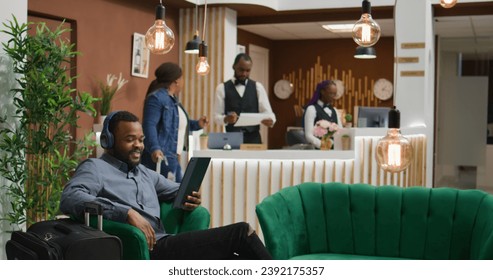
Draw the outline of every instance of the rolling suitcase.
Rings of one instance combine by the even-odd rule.
[[[23,259],[32,260],[36,259],[51,260],[63,259],[80,260],[121,259],[122,253],[122,246],[119,238],[108,234],[101,231],[102,227],[102,207],[96,203],[86,204],[85,218],[86,225],[79,223],[68,218],[64,219],[46,221],[35,223],[25,232],[17,231],[12,233],[11,240],[7,241],[6,246],[7,259]],[[89,226],[89,213],[95,211],[98,215],[98,230]]]

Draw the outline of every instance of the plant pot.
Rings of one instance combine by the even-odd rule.
[[[342,150],[350,150],[351,148],[351,138],[349,137],[341,137],[342,146]]]
[[[104,120],[105,120],[107,115],[99,115],[98,118],[98,123],[100,124],[104,124]]]
[[[200,148],[201,150],[205,150],[208,149],[208,136],[200,136]]]

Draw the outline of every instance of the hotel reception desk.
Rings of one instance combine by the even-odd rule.
[[[367,183],[375,185],[397,185],[401,186],[424,185],[426,180],[425,164],[426,154],[426,138],[424,134],[406,134],[405,137],[409,139],[414,149],[414,159],[410,167],[405,171],[395,174],[385,172],[377,166],[374,153],[377,141],[386,133],[387,129],[351,129],[351,150],[337,150],[337,138],[336,140],[336,150],[325,151],[317,150],[291,150],[287,149],[256,151],[248,150],[194,150],[190,156],[207,157],[212,157],[210,165],[201,187],[202,199],[202,205],[210,211],[211,217],[211,227],[216,227],[242,221],[249,222],[257,232],[261,232],[256,218],[255,206],[267,196],[276,192],[282,188],[306,182],[324,182]],[[370,137],[368,134],[379,135]]]

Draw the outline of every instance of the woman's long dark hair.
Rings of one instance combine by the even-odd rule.
[[[155,71],[155,78],[149,86],[147,91],[146,96],[160,88],[168,89],[171,84],[182,76],[182,69],[176,64],[171,62],[167,62],[160,65]]]
[[[334,81],[332,80],[325,80],[317,84],[317,86],[310,101],[307,103],[306,107],[307,107],[316,103],[320,98],[322,88],[323,89],[330,85],[336,85]]]

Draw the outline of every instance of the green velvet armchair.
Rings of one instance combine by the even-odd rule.
[[[197,230],[208,229],[210,222],[210,215],[207,209],[201,206],[192,211],[188,211],[179,209],[175,209],[172,207],[172,203],[161,203],[161,219],[167,232],[174,234]],[[104,219],[103,222],[103,231],[109,234],[117,236],[121,239],[123,250],[123,259],[150,259],[147,243],[143,232],[139,229],[129,224],[122,223]],[[90,221],[92,227],[96,227],[97,219],[92,217]]]
[[[480,190],[462,190],[450,188],[438,188],[383,186],[379,187],[363,184],[319,183],[305,183],[295,186],[287,187],[272,195],[265,198],[256,208],[257,216],[262,229],[266,246],[275,259],[426,259],[430,260],[467,259],[493,259],[493,195]]]

